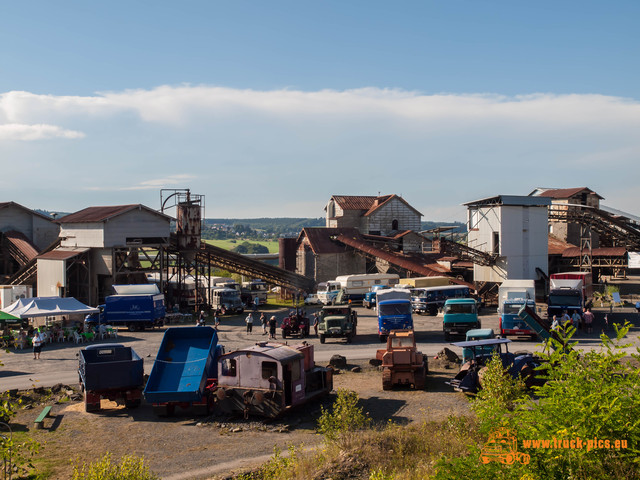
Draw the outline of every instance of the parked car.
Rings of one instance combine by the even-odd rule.
[[[305,297],[304,302],[307,305],[314,305],[319,304],[321,303],[319,299],[317,294],[310,294]]]

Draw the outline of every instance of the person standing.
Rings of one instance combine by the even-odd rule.
[[[574,311],[571,317],[572,322],[573,326],[579,330],[582,330],[582,318],[580,314],[577,310],[575,311]]]
[[[566,328],[568,323],[571,321],[571,317],[568,315],[567,310],[564,310],[562,316],[560,320],[560,324],[565,328]]]
[[[248,333],[252,333],[253,319],[252,313],[249,313],[246,318],[245,320],[246,324],[246,332]]]
[[[253,308],[254,312],[257,312],[259,307],[260,300],[258,296],[257,295],[254,299],[253,304]]]
[[[319,314],[320,313],[316,312],[313,314],[314,318],[313,326],[314,328],[315,336],[318,336],[319,315]]]
[[[553,318],[551,326],[551,330],[558,330],[558,329],[560,325],[558,319],[556,315],[553,315]]]
[[[40,335],[39,329],[34,330],[34,335],[32,339],[32,343],[33,349],[34,359],[40,359],[40,356],[43,343],[43,339],[41,333]]]
[[[592,325],[594,318],[594,316],[589,307],[585,312],[583,316],[584,324],[587,333],[592,333]]]
[[[277,324],[275,316],[272,316],[269,321],[269,339],[276,339],[276,328]]]
[[[267,335],[267,320],[265,314],[263,313],[265,312],[261,313],[260,320],[263,332],[262,335]]]
[[[204,311],[200,311],[199,317],[198,320],[198,326],[206,326],[205,313]]]

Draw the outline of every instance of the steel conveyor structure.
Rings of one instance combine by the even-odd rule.
[[[297,292],[312,292],[315,287],[315,280],[266,263],[248,258],[240,254],[207,244],[203,242],[200,248],[189,252],[178,250],[176,238],[173,234],[171,240],[171,245],[168,249],[169,253],[193,254],[195,263],[204,274],[204,268],[209,267],[218,268],[253,278],[259,278],[270,284],[278,286]]]

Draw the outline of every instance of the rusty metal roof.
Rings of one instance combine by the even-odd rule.
[[[362,239],[350,237],[342,234],[337,236],[336,240],[356,249],[360,250],[369,254],[387,261],[392,264],[404,269],[417,273],[423,276],[442,276],[443,271],[448,271],[443,267],[436,264],[425,265],[405,256],[385,251],[370,245]],[[457,279],[450,278],[450,282],[468,286],[475,289],[473,285]]]
[[[562,255],[564,251],[570,248],[576,248],[576,246],[570,243],[561,240],[556,237],[549,235],[548,240],[548,255]]]
[[[599,248],[593,248],[591,253],[593,257],[619,257],[624,256],[627,252],[626,248],[622,247],[601,247]],[[581,253],[579,247],[567,248],[562,254],[562,257],[579,257]]]
[[[383,197],[371,196],[357,196],[337,195],[333,195],[332,198],[343,210],[361,210],[368,211],[374,204],[377,199],[382,198],[386,198],[387,196]]]
[[[354,228],[345,228],[306,227],[302,229],[297,241],[298,247],[305,237],[314,254],[342,253],[346,251],[345,247],[333,241],[332,237],[342,234],[355,238],[361,238],[359,231]]]
[[[109,221],[109,219],[133,210],[145,210],[166,218],[170,219],[171,217],[145,206],[141,204],[132,204],[128,205],[108,206],[101,206],[89,207],[74,213],[67,215],[56,220],[56,223],[64,224],[67,223],[97,223]]]
[[[537,196],[547,197],[557,199],[567,199],[572,197],[584,191],[595,194],[600,200],[605,198],[601,196],[587,187],[576,187],[578,188],[554,189],[549,189],[541,192]]]
[[[58,248],[38,256],[37,259],[58,260],[66,260],[74,257],[80,254],[87,252],[90,248]]]
[[[21,252],[28,260],[32,260],[34,258],[38,255],[38,249],[23,233],[18,231],[12,230],[4,233],[5,238]]]

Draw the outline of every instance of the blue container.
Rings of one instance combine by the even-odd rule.
[[[131,347],[126,347],[120,344],[96,344],[81,350],[79,357],[79,375],[86,391],[98,391],[114,389],[124,389],[138,387],[142,387],[143,383],[144,369],[143,361]]]
[[[193,402],[201,401],[205,393],[205,387],[207,379],[217,377],[217,361],[221,348],[217,346],[218,340],[216,331],[210,327],[174,327],[166,330],[144,392],[145,400],[150,403]]]

